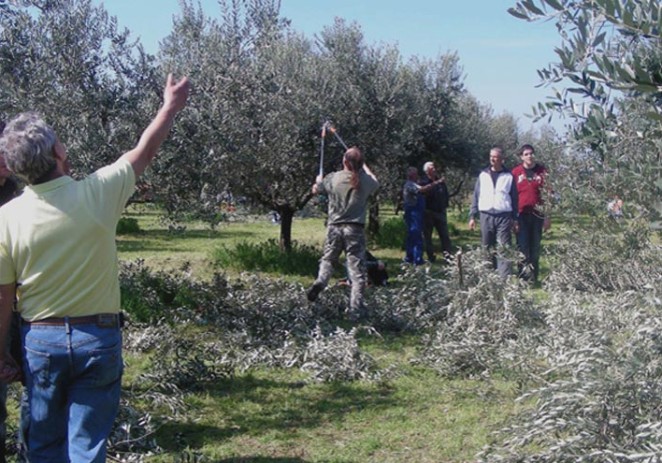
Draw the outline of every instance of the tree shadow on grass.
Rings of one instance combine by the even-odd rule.
[[[216,461],[216,463],[306,463],[306,460],[294,457],[275,457],[249,456],[247,457],[242,457],[230,458]]]
[[[276,457],[254,456],[248,456],[244,457],[234,457],[220,460],[216,460],[215,463],[306,463],[307,460],[296,457]],[[338,463],[338,460],[333,460],[337,463]]]
[[[181,243],[184,248],[187,242],[196,240],[225,241],[249,240],[258,234],[247,230],[232,230],[228,229],[218,230],[187,230],[181,233],[171,232],[159,229],[160,230],[147,230],[134,233],[118,235],[116,241],[119,251],[131,251],[148,249],[149,243],[153,243],[157,250],[163,251],[163,243],[168,243],[168,250],[170,250],[170,244]]]
[[[187,447],[194,449],[239,435],[258,437],[277,431],[284,434],[293,433],[302,428],[313,428],[343,421],[346,415],[365,409],[386,409],[399,403],[392,397],[392,389],[374,384],[356,383],[332,383],[320,385],[308,385],[302,382],[261,379],[250,374],[206,385],[200,394],[213,398],[213,412],[222,417],[224,426],[215,427],[200,423],[194,412],[190,413],[191,422],[171,422],[164,425],[159,432],[158,444],[169,451],[177,451]],[[249,461],[289,461],[285,460],[244,460]],[[200,416],[205,416],[206,410],[199,410]]]

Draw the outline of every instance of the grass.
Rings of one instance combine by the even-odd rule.
[[[167,423],[158,431],[157,438],[166,453],[147,459],[151,462],[180,461],[178,456],[183,449],[202,454],[212,462],[327,463],[392,462],[469,462],[488,443],[490,434],[525,405],[514,403],[517,392],[513,383],[496,379],[491,381],[451,380],[441,378],[432,370],[410,365],[420,338],[389,336],[362,338],[360,346],[373,356],[382,367],[392,366],[400,373],[394,379],[381,383],[357,382],[351,383],[307,384],[301,372],[289,370],[254,370],[227,380],[207,385],[203,391],[188,396],[189,413],[185,419]],[[118,245],[121,259],[144,258],[147,264],[161,269],[176,268],[189,261],[194,275],[204,278],[219,270],[210,263],[213,253],[222,248],[235,251],[248,243],[260,249],[260,243],[277,240],[281,229],[264,218],[224,224],[211,231],[204,224],[188,223],[185,233],[171,234],[157,219],[158,211],[140,206],[126,214],[138,220],[141,233],[119,236]],[[294,241],[321,249],[326,231],[322,219],[298,219],[294,221],[292,232]],[[451,240],[456,247],[466,249],[479,245],[480,233],[469,231],[465,211],[450,211]],[[379,247],[371,242],[370,248],[377,257],[387,262],[392,273],[397,271],[404,253],[400,246]],[[144,358],[128,359],[126,384],[144,367]],[[572,231],[564,226],[558,226],[544,236],[543,247]],[[398,217],[389,208],[382,208],[381,218],[397,226]],[[223,270],[231,276],[238,272],[227,259]],[[309,284],[315,274],[292,277]],[[548,272],[543,258],[542,277]],[[233,259],[231,251],[224,258]]]
[[[225,222],[213,230],[207,225],[201,222],[187,222],[185,231],[172,233],[160,220],[160,211],[151,205],[133,204],[128,209],[124,217],[136,219],[141,232],[118,235],[117,242],[119,258],[125,260],[143,259],[147,266],[164,270],[179,269],[186,265],[190,266],[192,274],[197,278],[207,279],[216,271],[223,271],[232,276],[239,272],[229,267],[218,268],[213,264],[212,253],[222,246],[232,250],[242,243],[259,243],[271,240],[279,241],[280,227],[261,217],[248,217],[245,221]],[[295,219],[292,234],[293,241],[321,248],[325,235],[325,230],[321,219]]]
[[[355,382],[305,385],[296,372],[279,370],[257,371],[215,384],[201,393],[189,396],[187,402],[193,412],[185,423],[179,422],[165,425],[159,432],[159,441],[164,443],[166,454],[151,458],[149,462],[171,462],[182,448],[200,451],[212,462],[396,462],[413,461],[425,463],[473,461],[476,453],[486,444],[490,432],[516,411],[514,404],[515,392],[509,383],[443,380],[430,370],[408,366],[402,356],[399,361],[404,373],[388,383]],[[374,353],[387,352],[387,362],[393,357],[389,343],[393,341],[396,352],[402,343],[395,339],[375,347]]]
[[[379,383],[364,382],[319,384],[305,383],[303,374],[292,370],[253,370],[223,381],[207,384],[205,389],[187,396],[188,412],[184,418],[165,422],[155,437],[165,451],[162,455],[147,457],[148,462],[182,462],[181,452],[185,450],[203,455],[211,462],[319,463],[410,462],[429,463],[474,461],[476,453],[488,443],[490,434],[525,405],[515,403],[516,392],[514,384],[494,378],[489,381],[443,379],[430,369],[414,366],[410,362],[421,339],[415,337],[386,336],[361,338],[361,346],[383,367],[393,367],[399,374],[392,379]],[[140,231],[119,235],[117,241],[120,260],[142,259],[153,269],[166,270],[189,265],[193,276],[204,279],[220,269],[232,277],[238,270],[214,267],[211,257],[215,249],[235,249],[241,243],[260,243],[278,239],[280,229],[265,218],[252,218],[247,221],[226,223],[212,231],[203,223],[186,223],[186,231],[172,233],[159,219],[159,211],[147,205],[132,205],[125,216],[136,222]],[[321,249],[326,231],[322,219],[298,219],[294,221],[292,233],[294,241]],[[466,213],[453,211],[449,215],[454,246],[464,248],[479,245],[479,233],[467,230]],[[151,360],[148,356],[129,355],[125,359],[127,366],[123,382],[128,388]],[[396,273],[404,253],[400,247],[377,247],[370,245],[374,254],[387,262],[392,273]],[[545,236],[544,245],[571,231],[560,226]],[[382,219],[398,220],[391,210],[382,208]],[[309,283],[315,274],[291,277]],[[16,420],[17,413],[15,405],[10,407],[10,421]]]
[[[137,221],[140,232],[118,235],[117,242],[119,257],[124,260],[143,259],[148,267],[169,270],[190,266],[191,272],[197,278],[207,279],[216,271],[221,271],[233,277],[242,271],[232,264],[233,252],[240,248],[234,255],[246,254],[246,247],[253,247],[256,252],[264,252],[273,257],[271,248],[266,252],[264,242],[278,242],[280,233],[279,225],[271,223],[266,216],[258,217],[253,216],[241,221],[225,222],[213,230],[201,222],[187,222],[185,231],[173,232],[159,220],[160,211],[151,205],[133,204],[128,209],[124,217]],[[292,230],[292,241],[304,246],[322,249],[326,231],[322,218],[294,218]],[[456,249],[468,249],[480,245],[480,232],[468,230],[467,212],[463,210],[451,210],[448,215],[451,240]],[[404,256],[401,246],[380,247],[371,241],[369,247],[375,256],[386,262],[391,272],[398,268]],[[543,235],[543,248],[559,239],[572,233],[572,227],[554,217],[552,221],[552,229]],[[307,277],[296,271],[290,276],[263,270],[253,262],[250,271],[270,276],[277,276],[307,284],[316,276],[314,271]],[[383,207],[380,211],[381,222],[389,224],[385,232],[391,231],[398,220],[403,220],[402,214],[395,215],[392,207]],[[549,272],[544,257],[541,262],[541,278]],[[434,235],[433,240],[437,253],[441,253],[438,235]],[[220,258],[213,255],[223,249],[232,251]],[[224,262],[223,267],[213,264],[218,260]]]

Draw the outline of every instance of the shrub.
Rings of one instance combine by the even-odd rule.
[[[404,249],[406,237],[406,225],[402,217],[393,217],[383,222],[380,226],[379,234],[373,238],[375,245],[382,248],[391,248]]]
[[[221,275],[215,275],[211,283],[206,283],[194,281],[188,276],[186,264],[181,272],[154,272],[144,265],[144,261],[138,260],[134,262],[121,262],[119,276],[122,301],[122,309],[139,322],[154,322],[165,317],[173,321],[177,319],[194,319],[202,316],[203,308],[215,308],[224,301],[228,288],[227,280]]]
[[[305,347],[305,353],[301,369],[312,374],[314,379],[319,382],[332,381],[350,381],[368,378],[368,373],[375,368],[375,361],[368,355],[360,350],[356,337],[357,328],[353,328],[349,333],[341,328],[330,334],[326,334],[317,326],[310,335],[309,341]]]
[[[607,462],[658,462],[662,453],[662,421],[659,416],[662,405],[662,320],[660,316],[662,299],[659,286],[662,250],[650,241],[648,228],[631,221],[614,229],[596,224],[591,233],[577,233],[569,242],[561,242],[553,251],[552,271],[545,284],[547,298],[537,305],[545,317],[544,329],[519,331],[510,355],[513,363],[520,362],[528,366],[522,372],[528,376],[530,389],[524,391],[518,400],[529,405],[498,432],[493,443],[479,455],[479,461],[488,463],[505,462],[551,462],[584,461],[590,463]]]
[[[442,279],[443,275],[438,272],[431,272],[428,266],[411,266],[405,265],[399,275],[391,280],[391,286],[375,288],[366,292],[366,302],[372,323],[378,329],[397,333],[402,332],[416,333],[429,329],[438,321],[445,317],[449,298],[446,282]]]
[[[317,271],[318,261],[322,252],[313,246],[293,242],[292,249],[288,252],[281,250],[278,241],[271,239],[261,243],[239,242],[234,249],[223,246],[213,250],[211,258],[215,265],[222,268],[232,268],[242,271],[257,271],[290,275],[314,275]]]
[[[480,461],[488,463],[505,462],[552,462],[583,461],[591,463],[612,462],[658,462],[662,451],[662,422],[659,411],[662,406],[662,339],[659,335],[662,325],[659,315],[659,306],[653,309],[645,295],[631,292],[617,295],[607,294],[586,296],[576,293],[557,294],[548,305],[549,332],[537,346],[538,364],[542,367],[529,373],[537,378],[537,386],[524,393],[518,400],[533,403],[498,433],[497,440],[480,454]]]
[[[121,272],[122,288],[127,294],[124,310],[132,310],[132,318],[125,345],[128,351],[149,352],[158,349],[158,358],[140,379],[149,383],[146,388],[166,394],[169,389],[176,397],[181,389],[192,390],[211,378],[231,376],[236,369],[243,370],[256,366],[299,368],[310,373],[312,379],[318,381],[346,380],[374,377],[378,374],[371,359],[358,348],[355,329],[347,332],[336,328],[332,320],[338,316],[338,306],[346,306],[346,296],[340,288],[330,288],[327,305],[317,304],[311,307],[305,299],[305,290],[298,284],[246,274],[230,286],[221,276],[209,283],[193,283],[185,274],[154,272],[138,262],[124,265]],[[181,330],[185,326],[195,327],[195,341],[190,340],[190,330]],[[148,319],[153,326],[136,323],[141,319]]]
[[[651,244],[651,230],[645,222],[631,221],[616,230],[611,229],[603,223],[597,221],[590,232],[577,232],[573,239],[562,242],[550,250],[550,275],[545,281],[547,289],[563,291],[576,290],[589,292],[604,291],[612,291],[645,290],[657,286],[662,279],[662,253],[659,247]]]
[[[512,368],[521,361],[520,355],[513,361],[513,349],[522,348],[517,341],[525,331],[544,326],[544,320],[535,307],[533,299],[526,292],[526,286],[517,279],[504,280],[487,262],[487,257],[481,249],[460,255],[450,268],[444,286],[445,299],[439,304],[443,310],[443,317],[435,316],[434,324],[424,337],[417,362],[433,367],[443,375],[451,377],[465,377],[488,376],[496,372],[511,371],[516,374],[517,370]]]
[[[122,217],[119,221],[116,228],[116,232],[118,235],[127,234],[137,233],[141,232],[141,230],[137,219],[130,217]]]

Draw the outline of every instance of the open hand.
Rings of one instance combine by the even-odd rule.
[[[168,74],[164,94],[164,107],[172,110],[178,113],[186,104],[190,89],[190,83],[187,77],[184,77],[176,82],[172,74],[172,73]]]

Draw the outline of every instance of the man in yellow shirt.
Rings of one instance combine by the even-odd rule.
[[[18,195],[18,186],[11,177],[11,173],[6,166],[4,155],[0,154],[0,207]],[[6,425],[7,411],[6,407],[7,385],[0,382],[0,463],[6,463],[6,451],[5,447],[6,439]],[[10,346],[10,339],[5,338],[5,347]],[[0,122],[0,134],[5,126],[4,122]],[[12,326],[11,331],[15,330],[16,326]]]
[[[136,179],[146,168],[167,136],[175,116],[185,106],[190,84],[185,77],[177,82],[169,75],[165,87],[163,104],[135,147],[114,163],[100,169],[80,182],[70,177],[66,150],[51,128],[34,113],[22,113],[9,122],[0,140],[0,152],[4,152],[8,167],[27,184],[23,194],[0,209],[0,339],[6,339],[14,296],[18,299],[17,308],[23,320],[21,330],[25,380],[29,413],[26,441],[29,461],[33,463],[61,461],[80,462],[105,462],[107,438],[118,410],[122,370],[120,319],[120,296],[115,239],[115,228],[127,201],[134,190]],[[17,379],[21,372],[0,342],[0,381],[9,382]]]

